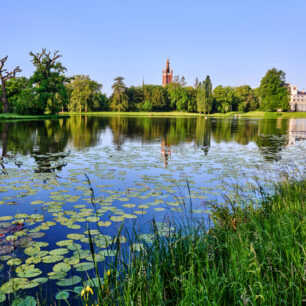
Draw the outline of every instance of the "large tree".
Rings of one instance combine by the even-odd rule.
[[[68,108],[70,111],[79,112],[83,111],[87,112],[88,110],[91,111],[99,110],[100,106],[100,97],[102,85],[93,80],[91,80],[89,76],[81,75],[75,75],[72,80],[67,86],[69,94],[69,99]]]
[[[197,109],[199,113],[209,114],[212,108],[213,97],[212,94],[212,83],[209,76],[207,76],[205,80],[205,81],[199,83],[198,87],[197,88]]]
[[[230,86],[228,86],[224,87],[220,85],[216,87],[215,87],[213,91],[214,105],[214,110],[219,112],[226,113],[231,111],[235,111],[237,108],[237,99],[235,95],[235,88]]]
[[[253,89],[248,85],[244,85],[237,87],[235,91],[235,95],[237,99],[238,105],[238,110],[244,112],[253,111],[257,110],[259,106],[258,102],[258,98],[257,98]]]
[[[59,54],[59,51],[55,51],[51,56],[51,51],[46,51],[46,49],[42,49],[42,52],[35,53],[31,52],[29,53],[32,58],[32,62],[36,69],[33,75],[30,79],[29,82],[32,87],[38,103],[36,112],[42,114],[47,109],[52,113],[58,113],[62,105],[66,104],[68,98],[65,83],[67,80],[64,74],[66,69],[58,59],[63,56]]]
[[[118,112],[123,111],[127,111],[128,109],[128,102],[129,102],[127,93],[127,89],[123,81],[125,79],[122,77],[117,77],[113,80],[115,81],[113,85],[112,84],[113,93],[111,99],[111,109]]]
[[[288,110],[289,108],[289,101],[290,95],[287,83],[286,84],[285,74],[282,70],[278,70],[274,68],[269,70],[263,78],[262,78],[259,90],[260,96],[260,106],[262,110],[269,111],[276,111],[277,109]]]
[[[7,60],[8,56],[4,57],[5,58],[0,59],[0,70],[1,90],[2,91],[1,98],[3,107],[3,111],[4,113],[8,113],[9,111],[9,105],[7,95],[6,85],[6,81],[7,81],[15,77],[17,73],[22,71],[18,65],[12,72],[8,72],[7,69],[5,69],[3,68]]]

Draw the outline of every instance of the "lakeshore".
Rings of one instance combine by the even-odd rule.
[[[227,233],[236,234],[235,227],[240,236],[234,239],[235,245],[239,247],[237,239],[248,232],[250,224],[243,222],[254,218],[250,214],[261,205],[263,190],[272,196],[274,186],[281,185],[283,181],[294,182],[303,181],[305,144],[303,140],[305,119],[283,119],[279,120],[231,117],[224,118],[184,117],[114,116],[72,115],[68,118],[39,120],[5,121],[0,123],[1,146],[0,205],[0,301],[7,305],[21,301],[37,303],[74,302],[86,303],[83,297],[90,298],[90,304],[108,304],[111,299],[122,304],[122,299],[131,302],[141,298],[144,305],[166,301],[180,304],[189,303],[194,292],[187,289],[193,277],[200,285],[203,277],[214,276],[203,270],[207,274],[195,274],[199,266],[194,266],[195,270],[189,269],[191,261],[178,260],[180,271],[172,269],[174,274],[168,274],[166,267],[178,259],[169,257],[167,244],[158,246],[157,241],[178,245],[175,257],[183,254],[179,242],[184,242],[184,255],[199,240],[203,245],[209,240],[210,254],[215,254],[221,261],[229,259],[218,255],[218,250],[223,249],[235,256],[234,250],[227,249],[230,240],[223,240],[220,249],[213,249],[214,241]],[[226,278],[225,269],[223,275],[215,275],[215,285],[222,294],[218,297],[213,285],[203,282],[209,289],[208,301],[221,301],[227,297],[240,300],[231,290],[232,278]],[[144,258],[165,261],[159,284],[154,283],[152,272],[148,267],[146,287],[133,287],[142,280],[131,271],[151,266],[155,262],[143,262]],[[296,302],[300,295],[300,286],[282,296],[284,300]],[[303,205],[302,185],[297,186],[295,206]],[[231,204],[249,207],[250,211],[243,211],[234,216]],[[130,287],[122,287],[123,282],[117,274],[131,277]],[[241,288],[250,280],[242,273]],[[194,233],[199,225],[198,235],[193,238],[184,225]],[[213,230],[207,235],[207,229],[221,228],[215,237]],[[148,287],[155,296],[143,296]],[[264,295],[265,300],[270,300],[275,291],[273,287],[273,293]],[[247,290],[246,300],[256,298]],[[202,249],[199,253],[204,260],[207,249]],[[103,291],[99,283],[99,274],[103,279]],[[244,246],[253,241],[249,236]],[[187,278],[179,280],[179,272]],[[253,247],[257,253],[260,243]],[[294,277],[289,279],[299,286]],[[221,286],[223,278],[227,288]],[[259,183],[263,188],[256,192]],[[162,291],[167,293],[165,297],[160,296]],[[203,265],[213,263],[198,261]],[[294,253],[301,252],[294,247]],[[223,266],[215,266],[219,271]],[[244,258],[238,249],[237,254]]]

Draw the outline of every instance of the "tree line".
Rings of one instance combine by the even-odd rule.
[[[175,111],[208,114],[217,112],[224,113],[235,111],[245,112],[258,110],[273,111],[280,109],[284,111],[289,110],[289,103],[290,91],[283,71],[274,68],[269,70],[263,78],[258,88],[251,88],[248,84],[236,87],[218,85],[214,89],[209,75],[202,81],[196,80],[194,86],[186,86],[186,82],[184,77],[175,76],[172,83],[164,87],[160,85],[125,86],[123,77],[116,77],[112,87],[113,91],[110,97],[102,93],[102,85],[85,75],[77,75],[70,77],[65,76],[66,69],[60,61],[61,56],[57,50],[53,53],[42,48],[42,51],[37,53],[30,52],[31,61],[35,69],[33,75],[29,78],[15,76],[22,71],[18,65],[11,73],[4,68],[8,57],[0,58],[0,69],[2,112],[37,115],[47,113],[56,114],[61,111],[80,112],[107,111]]]

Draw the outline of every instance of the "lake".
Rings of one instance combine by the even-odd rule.
[[[185,209],[198,220],[203,218],[209,227],[210,221],[211,204],[222,205],[226,196],[230,199],[246,199],[256,204],[257,197],[252,187],[261,184],[269,187],[272,183],[293,177],[298,178],[305,173],[306,119],[256,119],[230,118],[220,119],[199,117],[177,118],[106,116],[72,116],[66,119],[53,120],[4,122],[0,123],[1,146],[0,179],[0,302],[11,304],[13,291],[18,296],[44,297],[50,302],[58,292],[69,290],[69,300],[73,300],[83,287],[88,275],[93,275],[93,265],[88,242],[88,228],[93,236],[102,271],[115,255],[109,246],[123,223],[124,227],[120,235],[120,241],[125,245],[134,228],[141,234],[144,241],[148,240],[153,218],[162,234],[166,234],[172,219],[183,222],[186,215]]]

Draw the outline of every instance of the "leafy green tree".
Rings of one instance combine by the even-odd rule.
[[[228,86],[224,87],[220,85],[213,89],[214,109],[214,110],[219,112],[226,113],[231,111],[235,111],[237,108],[237,99],[235,96],[235,88]]]
[[[254,90],[248,85],[242,85],[244,86],[240,86],[235,89],[235,95],[237,99],[238,105],[238,110],[244,112],[253,111],[257,110],[259,106],[258,99],[255,94]]]
[[[274,68],[270,69],[262,79],[260,85],[259,94],[260,92],[260,106],[262,110],[269,111],[276,111],[277,109],[288,110],[289,108],[289,99],[290,95],[287,83],[286,84],[285,74],[282,70],[278,70]]]
[[[129,99],[127,93],[127,89],[123,81],[125,79],[122,77],[117,77],[113,80],[115,81],[113,85],[112,84],[113,93],[111,99],[111,109],[118,112],[123,111],[127,111],[129,106],[128,103],[129,103]]]
[[[22,91],[26,89],[28,85],[28,79],[24,77],[14,77],[16,78],[9,79],[6,83],[6,91],[9,107],[9,111],[15,113],[17,112],[16,107],[17,107],[18,99],[19,99],[22,92]]]
[[[12,72],[8,72],[7,69],[5,69],[3,68],[7,60],[8,56],[5,57],[1,59],[0,60],[0,71],[1,91],[1,99],[3,107],[3,111],[4,113],[8,113],[9,111],[9,104],[7,95],[6,82],[11,79],[16,77],[16,73],[23,71],[17,66]]]
[[[33,51],[29,53],[32,58],[32,62],[36,69],[33,75],[30,79],[29,82],[32,87],[32,91],[36,97],[36,101],[37,105],[35,108],[35,114],[43,114],[47,107],[49,108],[48,110],[52,113],[58,113],[62,105],[66,103],[68,98],[67,91],[65,86],[66,78],[64,74],[66,69],[58,60],[61,56],[58,52],[60,51],[55,51],[52,56],[50,51],[47,52],[46,49],[42,49],[42,52],[34,54]]]
[[[176,86],[172,84],[166,89],[168,89],[168,93],[169,95],[171,108],[180,111],[185,111],[187,110],[188,102],[188,97],[186,87]]]
[[[191,87],[185,87],[187,96],[187,108],[188,112],[196,112],[197,110],[197,101],[196,103],[197,90],[194,88],[190,86]]]
[[[68,110],[73,112],[92,111],[99,110],[101,107],[100,102],[101,104],[101,91],[102,85],[95,81],[91,80],[89,76],[81,75],[77,75],[72,78],[72,81],[66,85],[69,93],[69,97]]]
[[[144,98],[143,103],[141,107],[141,110],[146,111],[160,111],[169,110],[169,102],[167,89],[165,87],[158,85],[144,85],[143,88],[144,94]]]
[[[197,88],[197,109],[199,113],[209,114],[211,111],[213,101],[212,90],[212,83],[209,76],[207,76],[205,80],[205,81],[199,83],[198,87]]]

